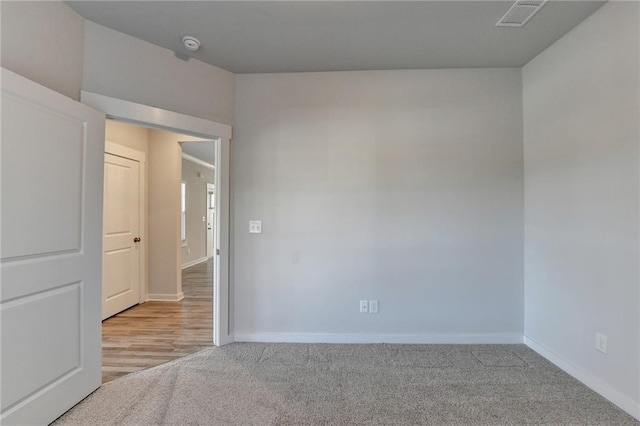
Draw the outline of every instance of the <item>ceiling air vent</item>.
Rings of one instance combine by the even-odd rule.
[[[521,27],[525,25],[540,9],[548,0],[519,0],[514,3],[500,20],[496,24],[496,26],[503,27]]]

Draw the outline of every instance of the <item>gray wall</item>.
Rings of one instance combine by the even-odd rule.
[[[610,2],[523,68],[525,171],[525,335],[580,371],[610,397],[618,395],[617,402],[628,400],[627,409],[635,404],[637,414],[639,376],[639,250],[639,142],[640,138],[639,77],[639,4],[634,2]],[[610,352],[606,355],[595,351],[595,332],[608,334]]]
[[[234,98],[234,74],[193,59],[187,62],[175,58],[173,52],[85,20],[68,6],[58,1],[33,2],[29,1],[1,1],[0,5],[1,19],[1,65],[19,74],[76,100],[80,100],[80,89],[229,124],[233,124]]]
[[[157,107],[228,124],[233,124],[234,98],[234,75],[229,72],[193,59],[187,62],[177,59],[171,51],[91,22],[87,20],[85,32],[84,73],[83,89],[89,91],[147,105]]]
[[[207,222],[202,221],[203,216],[206,218],[208,210],[207,201],[207,183],[214,183],[214,171],[211,169],[182,158],[182,181],[186,183],[186,236],[188,244],[186,247],[182,247],[182,265],[205,258],[207,255]],[[201,142],[211,144],[213,149],[213,142]],[[201,177],[198,177],[198,173],[201,173]]]
[[[82,81],[83,59],[84,19],[69,7],[60,2],[2,1],[0,5],[1,19],[1,66],[74,99],[79,100]]]
[[[521,336],[523,325],[523,181],[521,70],[517,69],[480,69],[476,70],[450,70],[242,75],[236,76],[236,122],[233,147],[235,333],[240,339],[256,334],[291,332],[314,333],[445,334],[445,339],[461,335]],[[379,299],[379,315],[358,314],[359,299]],[[248,234],[248,220],[263,219],[263,234]]]

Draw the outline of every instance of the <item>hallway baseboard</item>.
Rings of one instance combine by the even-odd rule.
[[[206,256],[186,263],[181,266],[181,269],[185,269],[189,267],[194,266],[201,263],[205,262],[209,259]]]
[[[176,302],[181,300],[184,299],[184,294],[185,293],[181,292],[177,294],[149,294],[148,297],[147,301],[169,301]]]

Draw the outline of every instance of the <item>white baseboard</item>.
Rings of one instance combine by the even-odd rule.
[[[524,335],[524,343],[530,348],[546,359],[608,400],[635,418],[640,420],[640,404],[629,397],[624,395],[596,377],[567,361],[557,354],[530,338]]]
[[[345,333],[235,333],[235,342],[302,343],[336,343],[359,344],[387,343],[404,344],[522,344],[522,335],[517,333],[461,334],[375,334],[357,333],[353,334]]]
[[[168,301],[175,302],[180,301],[184,298],[184,294],[185,293],[181,292],[177,294],[149,294],[148,297],[147,301]]]
[[[201,258],[200,258],[186,263],[181,266],[181,269],[183,269],[196,265],[200,263],[206,262],[208,259],[206,256]]]

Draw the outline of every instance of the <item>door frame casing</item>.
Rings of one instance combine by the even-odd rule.
[[[214,259],[214,279],[213,288],[214,307],[213,342],[217,347],[234,342],[234,334],[231,328],[230,318],[234,315],[230,302],[230,282],[229,278],[230,266],[230,216],[229,212],[230,202],[229,169],[230,163],[229,156],[232,127],[229,125],[137,103],[81,90],[81,102],[105,113],[108,118],[156,129],[214,140],[217,160],[215,172],[216,192],[216,248],[219,252]]]
[[[209,239],[209,230],[207,227],[206,243],[206,247],[207,259],[211,257],[215,257],[215,250],[216,228],[214,222],[212,232],[213,230],[213,251],[212,256],[209,256],[209,249],[212,243]],[[206,204],[207,208],[206,213],[207,224],[209,220],[209,209],[210,211],[209,202],[210,201],[209,194],[210,188],[214,188],[212,190],[215,197],[215,183],[207,182],[206,185]],[[214,206],[214,219],[215,221],[215,203]]]
[[[147,250],[146,216],[147,218],[146,198],[145,194],[146,188],[146,176],[147,172],[146,157],[146,153],[106,140],[105,141],[105,154],[109,154],[139,162],[139,169],[138,184],[140,193],[139,196],[139,219],[138,223],[141,249],[139,256],[139,298],[138,303],[145,303],[148,299],[147,272],[146,266]],[[103,266],[103,274],[105,272]]]

